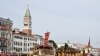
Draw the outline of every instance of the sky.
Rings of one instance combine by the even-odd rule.
[[[79,42],[77,43],[87,44],[90,36],[91,41],[91,45],[94,47],[100,47],[100,40],[99,42],[100,36],[100,0],[0,0],[0,17],[7,18],[11,18],[9,19],[13,21],[13,28],[17,28],[22,29],[23,25],[23,20],[26,8],[27,8],[27,5],[29,5],[30,12],[32,17],[32,30],[33,34],[38,34],[44,36],[44,33],[48,31],[50,32],[50,39],[51,39],[58,43],[64,43],[68,41],[68,39],[71,43],[75,43]]]

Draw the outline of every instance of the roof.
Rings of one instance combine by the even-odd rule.
[[[25,17],[31,17],[30,11],[29,8],[27,8],[25,13]]]
[[[2,21],[8,23],[13,24],[11,20],[8,18],[7,19],[5,18],[0,17],[0,21]]]
[[[85,46],[85,48],[94,48],[91,46],[87,46],[89,45]]]
[[[15,32],[15,30],[11,31],[14,33],[12,34],[20,35],[24,36],[33,37],[33,35],[28,35],[25,33],[21,31]]]

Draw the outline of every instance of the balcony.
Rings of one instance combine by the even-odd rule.
[[[6,45],[0,45],[0,48],[6,48],[8,46]]]
[[[7,42],[3,41],[0,41],[0,48],[6,48],[7,46]]]
[[[8,38],[0,37],[0,41],[6,41],[7,39]]]
[[[0,25],[0,30],[6,30],[6,26],[4,26]]]

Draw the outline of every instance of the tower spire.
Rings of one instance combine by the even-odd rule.
[[[31,20],[31,16],[30,11],[28,6],[27,8],[24,16],[24,19],[23,24],[24,24],[23,29],[23,33],[27,33],[25,34],[30,35],[32,34],[32,29],[31,31],[32,26],[31,28],[32,23]]]
[[[90,44],[90,38],[89,36],[88,47],[92,46]]]
[[[30,11],[28,5],[24,16],[25,17],[31,17]]]

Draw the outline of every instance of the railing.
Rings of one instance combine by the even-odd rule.
[[[0,26],[0,30],[6,30],[7,29],[6,26]]]
[[[0,37],[0,41],[6,41],[7,39],[8,38]]]
[[[8,46],[6,45],[2,44],[4,45],[0,45],[0,48],[6,48]]]

